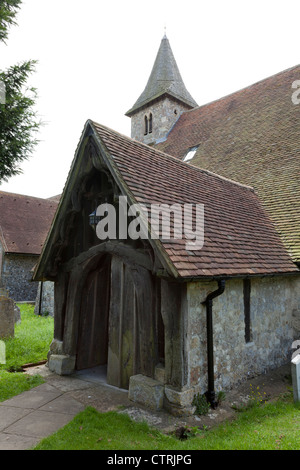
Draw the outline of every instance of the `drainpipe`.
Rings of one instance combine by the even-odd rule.
[[[218,289],[208,295],[206,299],[202,304],[206,306],[207,328],[207,347],[208,369],[208,389],[206,393],[205,393],[207,401],[208,401],[213,409],[217,408],[217,403],[215,399],[214,380],[214,369],[213,346],[213,320],[212,313],[213,299],[220,295],[224,292],[225,288],[225,280],[219,280],[218,283]]]

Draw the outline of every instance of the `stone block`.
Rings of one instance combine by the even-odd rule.
[[[50,355],[48,362],[49,370],[52,372],[54,372],[59,375],[69,375],[73,373],[75,369],[75,362],[76,358],[75,356],[61,355]]]
[[[145,376],[140,374],[130,377],[129,386],[129,399],[135,402],[143,405],[153,410],[159,410],[163,408],[164,392],[164,385],[160,382],[151,378]]]
[[[15,304],[13,300],[9,298],[4,296],[0,296],[0,338],[14,337],[15,314]]]
[[[192,403],[194,397],[195,391],[193,388],[191,388],[184,390],[177,390],[171,387],[165,386],[165,394],[164,407],[172,414],[176,416],[185,416],[194,414],[195,408],[191,403]]]
[[[165,369],[164,365],[160,364],[158,364],[155,368],[155,372],[154,377],[155,375],[155,380],[163,384],[165,383]]]

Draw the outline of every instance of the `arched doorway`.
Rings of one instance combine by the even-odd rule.
[[[118,256],[105,254],[91,264],[83,286],[81,297],[76,366],[77,370],[89,368],[99,365],[107,364],[107,383],[128,390],[130,377],[140,373],[150,377],[154,377],[154,368],[162,360],[164,332],[160,309],[160,281],[146,269],[132,263]]]

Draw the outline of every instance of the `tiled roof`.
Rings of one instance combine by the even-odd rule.
[[[300,66],[298,65],[228,96],[190,111],[183,113],[169,134],[166,141],[156,147],[174,156],[182,158],[190,147],[200,145],[192,162],[193,164],[253,187],[263,203],[286,247],[295,262],[300,262],[300,104],[293,104],[292,95],[296,90],[292,88],[292,83],[300,78]]]
[[[198,105],[187,90],[181,76],[167,37],[165,35],[161,42],[159,50],[152,70],[145,89],[131,109],[125,114],[130,116],[142,107],[154,100],[165,94],[169,95],[186,104],[192,108]]]
[[[0,241],[5,252],[10,253],[29,254],[40,255],[55,212],[57,207],[57,201],[10,193],[0,191]]]
[[[175,158],[164,154],[152,148],[121,135],[103,126],[89,121],[102,145],[106,147],[109,160],[116,178],[124,183],[133,200],[147,205],[155,203],[175,204],[195,203],[204,204],[205,217],[204,244],[202,250],[186,251],[186,239],[161,241],[163,250],[181,277],[197,277],[250,275],[288,273],[298,271],[286,252],[274,228],[252,188],[236,183],[212,173],[182,162]]]

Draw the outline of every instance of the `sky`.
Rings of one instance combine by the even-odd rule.
[[[37,60],[36,72],[29,77],[28,85],[36,88],[38,93],[36,109],[39,118],[43,123],[37,136],[39,142],[29,159],[21,165],[22,175],[10,178],[8,182],[0,184],[0,190],[37,197],[46,198],[62,193],[78,143],[86,121],[91,119],[130,137],[130,119],[124,115],[133,105],[146,86],[162,37],[166,33],[186,87],[198,104],[203,105],[227,95],[298,64],[300,51],[299,34],[300,2],[292,0],[243,0],[148,0],[84,0],[23,0],[17,19],[17,26],[11,27],[7,44],[0,44],[0,70],[29,59]]]

